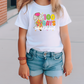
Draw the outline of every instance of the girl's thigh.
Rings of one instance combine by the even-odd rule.
[[[46,76],[46,78],[47,84],[62,84],[62,76],[58,77],[60,78],[54,77],[55,78],[48,76]]]
[[[43,84],[43,72],[42,74],[35,76],[29,76],[30,84]]]

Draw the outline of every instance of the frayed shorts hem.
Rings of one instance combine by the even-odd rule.
[[[54,78],[55,77],[59,78],[59,77],[63,75],[63,71],[61,70],[57,71],[45,71],[44,74],[46,75]]]
[[[54,78],[55,77],[59,78],[59,77],[63,75],[63,71],[62,70],[54,71],[48,71],[38,70],[36,71],[30,71],[30,76],[36,76],[41,74],[44,73],[44,75],[49,76]]]
[[[42,74],[44,72],[42,70],[32,71],[30,69],[30,76],[36,76]]]

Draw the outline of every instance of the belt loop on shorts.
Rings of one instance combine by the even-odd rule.
[[[50,51],[50,58],[52,56]]]
[[[46,60],[46,51],[45,52],[44,50],[43,55]]]
[[[35,53],[34,49],[32,48],[31,47],[30,52],[33,56]]]
[[[51,58],[54,54],[54,52],[50,52],[50,56]]]
[[[33,51],[33,55],[36,56],[37,52],[34,48]]]

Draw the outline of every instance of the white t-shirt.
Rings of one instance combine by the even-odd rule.
[[[33,48],[39,51],[55,52],[58,53],[62,51],[63,49],[63,45],[61,41],[60,34],[60,27],[63,26],[64,26],[72,22],[70,17],[69,16],[69,15],[64,5],[61,4],[62,8],[63,6],[64,13],[64,17],[62,17],[58,19],[57,18],[55,13],[53,11],[52,13],[52,8],[51,4],[44,6],[38,4],[34,1],[32,1],[32,2],[28,4],[28,10],[26,13],[26,5],[21,9],[16,20],[15,25],[24,29],[28,30],[26,37],[27,38],[26,43],[26,52],[30,53],[29,52],[30,48]],[[61,15],[61,12],[60,13]]]

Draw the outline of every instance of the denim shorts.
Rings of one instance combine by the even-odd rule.
[[[27,61],[26,59],[27,63],[27,64],[29,68],[29,72],[30,76],[35,76],[39,75],[43,73],[48,76],[50,76],[54,78],[56,76],[58,78],[63,75],[63,56],[62,58],[63,52],[58,53],[52,52],[40,51],[36,50],[33,48],[32,47],[29,51],[29,53],[26,52]]]

